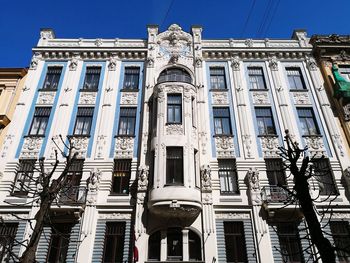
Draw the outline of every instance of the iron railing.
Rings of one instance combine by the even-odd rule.
[[[76,205],[85,204],[86,200],[87,190],[87,188],[83,186],[69,186],[62,188],[62,189],[59,194],[58,201],[59,205]]]
[[[169,82],[180,82],[191,83],[192,80],[190,76],[178,74],[170,74],[172,75],[167,75],[159,76],[158,81],[158,83]]]
[[[289,199],[289,195],[287,191],[281,187],[279,186],[266,186],[262,188],[262,198],[265,202],[270,203],[284,203],[288,201]]]

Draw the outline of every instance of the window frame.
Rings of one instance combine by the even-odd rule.
[[[338,65],[338,70],[341,75],[348,81],[350,82],[350,65],[346,65],[342,64],[344,65]]]
[[[349,222],[347,221],[329,221],[332,237],[336,247],[341,248],[349,248],[350,244],[350,229]],[[350,262],[350,253],[346,253],[346,251],[343,251],[337,250],[336,253],[338,260],[339,263],[341,263]],[[335,229],[340,226],[343,229]],[[345,246],[340,245],[345,243]]]
[[[278,136],[273,114],[271,107],[255,107],[254,109],[256,120],[258,135],[259,136]],[[258,115],[259,110],[268,110],[270,115]],[[265,132],[261,133],[261,128],[259,124],[261,120],[262,120],[264,131]],[[270,128],[271,129],[273,130],[273,133],[269,133]],[[269,126],[268,123],[271,122],[272,126]],[[261,114],[264,111],[260,111]]]
[[[73,136],[84,136],[89,137],[91,133],[91,130],[93,122],[93,118],[95,110],[95,108],[93,107],[87,107],[83,106],[85,107],[78,107],[77,110],[75,122],[73,132]],[[78,124],[79,124],[82,123],[82,128],[78,128]],[[84,110],[87,111],[89,110],[91,112],[83,112]],[[80,129],[81,131],[78,130]]]
[[[300,67],[285,67],[287,78],[289,90],[296,91],[300,91],[307,90],[307,88],[304,77],[303,76],[302,71]],[[301,86],[302,87],[298,87],[298,81],[294,80],[297,78],[298,78],[300,82]],[[293,73],[292,71],[298,72],[298,74],[291,74]],[[293,88],[291,83],[294,83]]]
[[[57,91],[62,73],[63,67],[61,66],[49,66],[47,69],[46,75],[41,90],[44,91]],[[50,84],[51,81],[54,84]],[[52,85],[54,86],[52,89]],[[57,71],[57,72],[54,71],[58,70]],[[49,86],[49,88],[46,87]],[[52,71],[54,72],[49,72]],[[48,81],[50,80],[50,82]],[[54,85],[55,84],[57,85]]]
[[[81,89],[79,90],[81,91],[92,92],[96,92],[98,91],[101,75],[101,66],[87,66],[86,69],[84,81]],[[96,70],[96,72],[94,72],[92,71]],[[91,85],[91,87],[88,86]],[[90,70],[91,72],[88,71]],[[98,69],[98,73],[97,71]]]
[[[51,113],[52,107],[35,107],[33,118],[31,124],[29,131],[28,136],[32,136],[43,137],[45,136],[46,131],[49,121]],[[36,126],[36,122],[38,123],[37,128],[34,127],[35,124]],[[44,111],[42,112],[39,111]]]
[[[183,104],[182,98],[182,94],[180,93],[170,93],[168,94],[167,95],[167,124],[182,124],[182,108],[183,108],[182,104]],[[169,99],[170,97],[174,97],[173,98],[177,97],[178,102],[174,102]],[[179,111],[179,120],[177,120],[176,116],[176,112]],[[170,115],[171,117],[173,119],[170,119]],[[170,112],[171,114],[168,113]]]
[[[103,250],[102,257],[102,262],[104,263],[123,262],[123,258],[125,243],[125,239],[126,223],[124,222],[120,222],[114,221],[112,222],[106,222],[106,227],[105,232]],[[111,255],[112,258],[109,260],[107,260],[107,252],[113,253]],[[108,245],[112,245],[112,249],[108,249]],[[116,249],[118,248],[123,248],[121,249]]]
[[[240,193],[238,177],[236,161],[236,159],[218,159],[218,174],[220,186],[220,194],[223,195],[239,195]]]
[[[124,68],[124,75],[123,86],[122,90],[134,91],[138,91],[139,90],[140,76],[140,67],[130,66]],[[135,72],[131,72],[134,71],[135,69]],[[136,72],[137,69],[137,74]],[[131,84],[126,84],[129,83]],[[135,85],[130,85],[133,84]]]
[[[269,186],[287,186],[287,181],[286,177],[285,172],[283,169],[283,160],[280,158],[265,158],[266,171],[267,179],[268,177]]]
[[[328,158],[320,158],[313,161],[314,171],[314,175],[319,185],[319,195],[321,196],[338,195],[339,193],[336,183],[335,179],[331,166],[330,162]],[[319,176],[325,176],[326,180],[322,180]],[[321,185],[325,186],[322,192],[322,188]]]
[[[16,173],[15,179],[11,195],[18,196],[25,196],[29,193],[29,189],[31,181],[31,177],[32,179],[33,177],[35,167],[36,159],[20,159],[19,162],[19,167]],[[19,184],[19,186],[16,185]]]
[[[183,147],[166,147],[166,186],[180,186],[184,185],[184,162],[183,151]]]
[[[223,222],[224,234],[224,239],[226,251],[226,258],[227,262],[248,262],[247,249],[245,238],[244,223],[241,221],[225,221]],[[227,231],[229,230],[234,230],[231,232]]]
[[[230,108],[228,107],[213,107],[213,121],[214,135],[217,136],[232,136],[232,128],[231,117]],[[218,115],[220,109],[221,111],[225,110],[227,114],[227,116],[223,115],[225,114]],[[226,125],[229,129],[229,131],[226,130]],[[220,130],[221,130],[221,132],[217,132]]]
[[[119,119],[118,128],[118,132],[117,136],[128,136],[132,137],[135,136],[136,123],[137,111],[137,107],[120,107]],[[121,126],[124,122],[126,126]],[[131,111],[134,111],[133,114],[130,114]]]
[[[225,67],[221,66],[214,66],[209,68],[210,87],[211,90],[228,90],[226,79],[226,74]],[[223,72],[219,73],[219,70]],[[216,69],[216,73],[215,71]]]
[[[301,134],[303,137],[306,136],[319,136],[321,135],[320,130],[316,117],[314,110],[312,107],[297,107],[297,111],[299,123],[300,124]],[[311,114],[311,116],[301,116],[302,110],[306,111],[308,109]],[[308,120],[311,120],[315,129],[316,133],[313,133],[309,131],[312,130],[312,127],[309,127],[310,121]],[[305,133],[305,128],[307,129],[307,133]]]
[[[268,90],[263,67],[259,66],[249,66],[248,68],[247,66],[248,76],[249,90]],[[253,72],[253,70],[257,71],[261,71],[259,73],[255,72]],[[262,84],[262,87],[260,87],[260,84]],[[256,81],[251,81],[254,79]]]
[[[47,252],[47,258],[46,262],[57,262],[57,260],[60,259],[60,256],[62,252],[64,256],[64,261],[67,259],[69,243],[70,237],[72,233],[72,230],[73,224],[61,223],[56,223],[51,226],[51,230],[52,232],[50,237],[49,244]],[[59,248],[57,245],[53,245],[54,241],[59,243]],[[55,250],[56,252],[54,256],[53,257],[55,258],[49,258],[53,255],[52,254]]]
[[[114,159],[114,164],[112,176],[112,180],[111,195],[128,195],[130,190],[130,184],[132,159]]]
[[[18,229],[18,223],[1,223],[0,226],[0,248],[2,248],[2,250],[0,250],[0,262],[10,262],[12,261],[7,261],[11,259],[10,255],[7,253],[7,249],[12,251],[11,247],[12,248]]]

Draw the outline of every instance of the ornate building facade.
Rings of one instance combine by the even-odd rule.
[[[80,161],[69,171],[75,179],[69,199],[61,195],[52,209],[52,224],[45,227],[37,252],[38,262],[292,262],[314,261],[308,241],[302,237],[307,234],[307,227],[299,210],[293,205],[286,205],[287,193],[281,186],[292,188],[294,180],[283,171],[278,147],[283,144],[284,131],[288,130],[293,139],[308,147],[308,155],[319,157],[323,167],[329,168],[324,180],[312,180],[310,191],[319,202],[315,205],[318,210],[324,210],[327,197],[332,197],[332,223],[325,226],[336,242],[348,227],[350,218],[348,186],[350,159],[348,146],[345,142],[328,100],[321,72],[312,55],[312,47],[304,31],[295,31],[291,39],[238,40],[234,39],[212,40],[202,38],[202,27],[192,26],[190,34],[174,24],[161,33],[156,26],[148,26],[148,39],[58,39],[50,29],[42,29],[38,44],[35,48],[24,90],[17,105],[14,123],[1,151],[0,216],[13,229],[12,234],[18,240],[26,239],[30,234],[30,223],[19,218],[31,218],[39,207],[30,204],[31,198],[23,188],[27,174],[36,173],[37,159],[44,157],[48,165],[54,161],[56,148],[64,144],[59,138],[71,137]],[[23,253],[23,247],[14,246],[14,252]],[[339,260],[348,259],[348,255],[339,255]],[[56,175],[65,168],[60,165]]]

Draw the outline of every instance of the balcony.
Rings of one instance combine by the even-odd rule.
[[[63,188],[59,194],[58,199],[58,204],[61,205],[66,205],[71,206],[82,205],[86,203],[87,188],[83,186],[69,186],[71,187],[67,187]]]
[[[262,200],[267,203],[285,203],[289,201],[289,195],[287,191],[281,187],[277,186],[266,186],[262,188]]]

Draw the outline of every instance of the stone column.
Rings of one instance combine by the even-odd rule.
[[[181,260],[185,261],[189,261],[189,246],[188,248],[189,242],[189,230],[187,229],[183,229],[182,232],[182,239],[183,239],[182,241],[183,245],[182,243],[183,255],[183,259]]]

